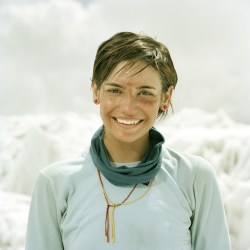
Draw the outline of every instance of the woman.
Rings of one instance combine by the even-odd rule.
[[[71,160],[56,163],[42,170],[36,182],[31,203],[27,235],[26,250],[103,250],[108,249],[153,250],[226,250],[230,249],[229,237],[223,205],[213,169],[209,163],[200,157],[184,154],[162,147],[165,138],[152,126],[159,116],[165,116],[171,104],[171,96],[177,82],[177,76],[168,49],[162,44],[147,36],[128,32],[121,32],[102,43],[97,52],[93,70],[92,86],[94,103],[100,106],[100,113],[103,124],[93,136],[89,152]]]

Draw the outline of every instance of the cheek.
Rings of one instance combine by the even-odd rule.
[[[102,97],[101,95],[100,102],[100,110],[102,114],[105,113],[106,113],[112,110],[116,105],[116,100],[115,102],[114,98],[112,98],[108,97],[108,99],[104,94]]]
[[[142,100],[140,103],[141,108],[147,112],[147,113],[151,113],[152,115],[155,114],[156,114],[157,116],[160,105],[160,101],[156,99],[154,100]]]

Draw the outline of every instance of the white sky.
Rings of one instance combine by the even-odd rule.
[[[168,46],[178,73],[179,81],[174,96],[174,107],[176,112],[185,107],[197,107],[213,112],[222,109],[234,119],[243,122],[250,122],[250,95],[250,46],[250,21],[249,17],[250,5],[247,0],[156,0],[152,1],[138,0],[97,0],[93,1],[75,0],[26,0],[14,1],[0,0],[0,114],[8,115],[30,113],[62,112],[66,111],[89,112],[96,111],[95,106],[91,104],[90,82],[92,66],[97,47],[103,40],[107,39],[116,32],[123,31],[143,32],[154,37]]]

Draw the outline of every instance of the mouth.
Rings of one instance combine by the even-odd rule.
[[[134,125],[136,125],[140,123],[141,121],[142,123],[142,120],[136,119],[126,119],[116,118],[114,117],[113,119],[120,124],[129,126]]]

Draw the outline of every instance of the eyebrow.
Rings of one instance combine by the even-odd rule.
[[[143,86],[138,87],[138,89],[157,89],[153,86],[145,85],[141,85]]]
[[[123,86],[119,84],[115,83],[105,83],[106,86],[111,86],[116,87],[123,88]]]
[[[153,86],[146,85],[142,85],[142,86],[137,87],[137,89],[149,89],[153,90],[157,89]],[[112,83],[108,83],[104,84],[107,86],[111,86],[121,88],[125,88],[121,85],[116,83],[114,83],[110,82]]]

